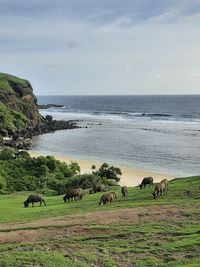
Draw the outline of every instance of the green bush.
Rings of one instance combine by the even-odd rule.
[[[4,192],[6,190],[7,186],[5,179],[0,175],[0,193],[1,191]]]
[[[94,187],[97,184],[104,184],[110,186],[115,185],[119,178],[121,172],[118,168],[104,164],[102,165],[100,169],[90,174],[80,174],[80,166],[76,163],[72,162],[69,164],[60,162],[51,156],[42,156],[35,158],[31,158],[28,152],[22,151],[19,152],[9,148],[4,148],[0,150],[0,192],[4,193],[5,192],[30,191],[41,191],[43,190],[55,194],[65,194],[66,188],[71,187],[87,189]]]
[[[0,151],[0,160],[10,160],[14,158],[15,157],[15,153],[14,149],[9,148],[5,148],[1,150]]]
[[[0,166],[1,164],[0,172],[0,191],[7,189],[8,192],[23,191],[47,190],[51,190],[57,192],[57,194],[63,194],[65,191],[67,179],[77,174],[81,170],[78,164],[71,163],[71,164],[62,163],[54,158],[55,157],[47,156],[48,157],[41,156],[37,158],[31,158],[28,153],[23,151],[19,152],[12,149],[4,148],[0,150]]]
[[[77,187],[84,189],[92,188],[93,187],[97,184],[104,184],[109,186],[113,186],[114,185],[113,181],[106,179],[108,178],[98,176],[95,174],[81,174],[83,175],[78,175],[67,180],[66,187],[74,187],[79,188]]]
[[[120,181],[120,177],[122,174],[121,169],[117,167],[111,166],[110,167],[107,163],[103,163],[101,167],[95,172],[93,172],[94,174],[98,176],[108,178],[106,179],[112,180],[118,182]]]

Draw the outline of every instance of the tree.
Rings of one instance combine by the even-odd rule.
[[[101,167],[100,167],[98,171],[94,172],[94,174],[98,175],[98,176],[107,178],[108,179],[115,180],[116,182],[120,181],[120,177],[122,174],[121,169],[117,167],[111,166],[110,167],[107,163],[103,163]]]
[[[15,153],[14,149],[8,148],[4,148],[0,150],[0,160],[10,160],[14,158],[15,158]]]
[[[30,156],[28,152],[26,151],[20,151],[15,153],[15,157],[18,158],[30,159]]]
[[[96,166],[93,164],[91,168],[92,170],[93,175],[96,169]]]
[[[46,159],[48,159],[47,163],[46,164],[50,171],[53,172],[56,170],[57,166],[55,158],[51,156],[47,156]]]
[[[74,175],[80,173],[81,170],[79,164],[75,162],[72,162],[68,165],[73,172]]]

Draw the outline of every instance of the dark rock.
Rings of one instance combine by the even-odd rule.
[[[53,117],[50,115],[46,115],[46,117],[45,117],[48,122],[51,123],[53,121]]]
[[[64,105],[52,104],[45,104],[43,105],[38,105],[38,108],[41,109],[48,109],[52,107],[56,108],[55,107],[61,108],[65,106]]]
[[[5,129],[1,129],[0,127],[0,134],[4,137],[8,136],[8,131]]]
[[[17,141],[19,138],[19,134],[18,133],[14,133],[12,137],[14,141]]]

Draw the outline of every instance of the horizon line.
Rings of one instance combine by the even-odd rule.
[[[70,94],[43,94],[45,95],[41,94],[36,94],[36,96],[200,96],[200,94],[109,94],[111,95],[107,94],[99,94],[95,95],[91,94],[74,94],[76,95]]]

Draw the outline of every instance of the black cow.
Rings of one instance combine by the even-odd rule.
[[[63,199],[65,203],[70,201],[77,200],[81,200],[83,197],[83,192],[82,188],[78,188],[76,189],[70,188],[72,189],[68,189],[64,197],[63,198]]]
[[[29,206],[30,203],[32,203],[32,207],[34,207],[34,203],[39,202],[40,202],[40,207],[42,203],[43,202],[46,207],[46,205],[45,201],[41,196],[37,195],[29,195],[26,201],[24,201],[24,206],[25,208]]]
[[[141,190],[144,186],[145,189],[148,184],[150,186],[148,187],[153,186],[153,178],[151,177],[147,177],[143,178],[143,179],[140,185],[139,184]]]

